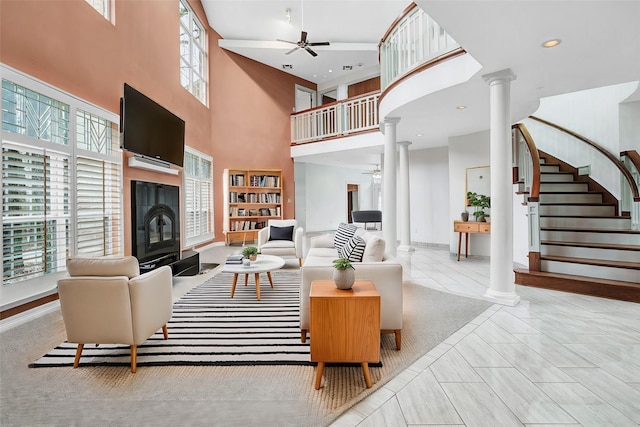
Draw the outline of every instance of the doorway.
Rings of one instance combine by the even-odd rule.
[[[306,110],[312,108],[316,106],[316,91],[296,84],[295,87],[295,111],[298,112]]]
[[[347,213],[348,223],[352,223],[352,211],[359,210],[359,194],[358,196],[359,184],[347,184]]]

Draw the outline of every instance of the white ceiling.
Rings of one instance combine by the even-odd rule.
[[[397,139],[412,141],[411,150],[447,145],[447,137],[489,129],[489,90],[481,76],[509,68],[518,76],[512,84],[512,117],[514,121],[534,112],[540,98],[640,79],[640,0],[575,1],[473,0],[416,0],[417,4],[441,25],[471,55],[482,65],[482,69],[466,83],[420,99],[395,111],[391,115],[403,118],[397,128]],[[375,74],[377,67],[377,44],[390,25],[409,3],[404,0],[369,1],[365,0],[292,0],[202,0],[211,27],[225,39],[221,44],[229,50],[282,70],[282,64],[291,64],[294,69],[286,71],[326,87],[333,80]],[[275,39],[299,41],[302,7],[304,11],[304,30],[308,32],[309,41],[330,41],[331,47],[313,47],[318,54],[315,58],[302,50],[286,55],[292,46]],[[540,44],[550,38],[560,38],[563,42],[557,47],[545,50]],[[292,13],[291,25],[285,22],[285,11],[288,7]],[[466,111],[455,110],[455,105],[467,105]],[[353,71],[342,71],[343,65],[353,65]],[[369,157],[363,162],[371,164]]]

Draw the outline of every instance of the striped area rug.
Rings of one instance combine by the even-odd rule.
[[[300,270],[279,270],[271,273],[275,288],[271,288],[265,274],[261,274],[261,300],[257,302],[253,275],[250,275],[248,286],[244,286],[244,277],[240,275],[234,298],[229,297],[233,274],[220,273],[187,293],[173,306],[173,316],[168,325],[169,339],[164,341],[161,330],[138,347],[138,366],[185,365],[311,365],[309,353],[309,343],[300,343],[299,318],[299,292]],[[97,346],[86,344],[80,362],[80,366],[128,366],[130,362],[129,346],[119,345],[103,345]],[[29,367],[72,366],[77,345],[64,342]]]

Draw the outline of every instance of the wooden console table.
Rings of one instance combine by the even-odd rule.
[[[460,259],[461,251],[461,245],[462,235],[465,234],[465,258],[468,257],[469,247],[469,233],[482,233],[486,234],[490,233],[491,228],[491,224],[486,222],[468,222],[456,220],[454,223],[454,232],[459,232],[458,244],[457,257],[457,261],[461,260]]]
[[[326,362],[360,362],[363,372],[367,388],[371,388],[371,381],[368,363],[377,363],[380,359],[380,296],[372,281],[356,281],[351,290],[338,290],[332,280],[316,280],[311,283],[310,296],[310,331],[311,335],[310,352],[311,361],[318,361],[315,384],[315,390],[319,389],[324,368]]]

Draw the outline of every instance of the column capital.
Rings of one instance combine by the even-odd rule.
[[[380,123],[389,124],[396,124],[400,122],[401,118],[399,117],[385,117],[383,121]]]
[[[413,143],[410,141],[399,141],[396,143],[400,146],[407,146],[407,147]]]
[[[511,81],[516,80],[517,77],[514,72],[510,69],[504,69],[496,72],[483,75],[482,77],[485,81],[489,85],[496,81]]]

